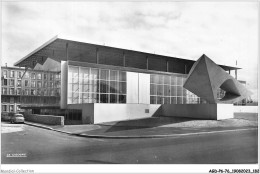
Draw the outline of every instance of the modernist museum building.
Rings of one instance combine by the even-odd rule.
[[[50,40],[17,62],[16,61],[15,66],[24,67],[24,71],[36,70],[40,72],[45,71],[55,72],[60,74],[60,103],[56,106],[38,105],[27,107],[32,113],[39,114],[43,114],[48,110],[50,114],[64,116],[65,120],[68,124],[91,124],[110,121],[123,120],[155,116],[162,113],[160,108],[165,105],[172,106],[174,105],[195,104],[205,105],[207,101],[197,96],[183,87],[185,81],[195,61],[178,58],[159,55],[137,51],[123,49],[68,40],[55,37]],[[231,71],[236,71],[241,68],[219,65],[224,71],[230,74]],[[219,89],[217,93],[217,98],[221,100],[225,95],[225,91]]]

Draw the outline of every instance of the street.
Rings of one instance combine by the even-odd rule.
[[[91,164],[177,164],[209,164],[250,163],[257,163],[258,146],[257,135],[259,130],[248,130],[233,132],[187,136],[180,137],[158,138],[132,139],[101,139],[81,137],[74,136],[22,124],[12,124],[2,123],[1,145],[2,153],[2,163],[5,164]]]

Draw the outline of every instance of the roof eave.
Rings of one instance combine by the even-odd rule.
[[[31,52],[27,55],[18,61],[14,63],[14,66],[20,66],[18,65],[29,57],[36,53],[45,47],[53,42],[58,39],[58,35],[57,35],[55,36],[43,44],[39,47],[33,51]]]

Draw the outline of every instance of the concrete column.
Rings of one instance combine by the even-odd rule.
[[[60,108],[62,109],[66,109],[67,107],[67,103],[68,87],[68,62],[66,61],[61,61],[61,89]]]

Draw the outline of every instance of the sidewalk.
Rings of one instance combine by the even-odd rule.
[[[150,118],[133,120],[114,122],[96,125],[74,125],[56,126],[52,126],[29,122],[26,122],[25,124],[59,132],[79,136],[97,138],[160,138],[172,136],[195,135],[210,133],[237,131],[251,129],[257,129],[258,125],[256,121],[241,119],[230,119],[218,121],[214,120],[197,120],[182,118],[156,117],[158,118]]]

